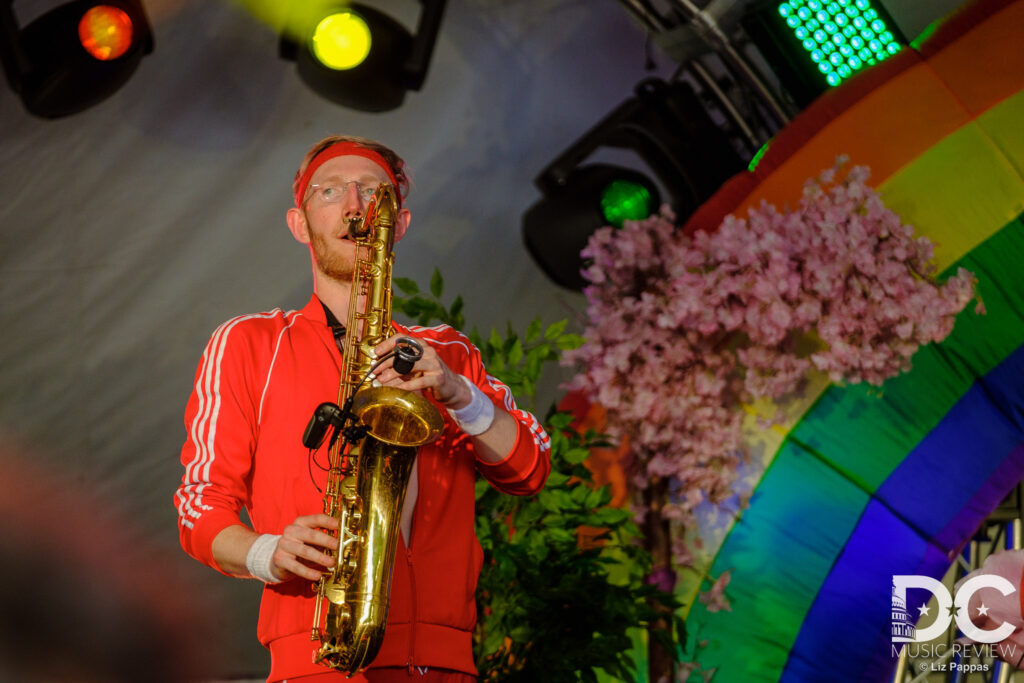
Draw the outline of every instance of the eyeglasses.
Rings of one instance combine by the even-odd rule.
[[[371,200],[380,185],[379,182],[364,183],[354,180],[345,182],[322,185],[314,184],[310,186],[310,192],[305,202],[307,202],[315,196],[323,203],[330,204],[337,203],[343,200],[349,185],[354,184],[361,200],[365,202]]]

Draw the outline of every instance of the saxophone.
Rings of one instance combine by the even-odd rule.
[[[329,470],[323,501],[325,513],[339,520],[338,551],[326,551],[335,557],[334,567],[323,574],[317,584],[312,639],[320,643],[313,662],[353,675],[368,666],[376,655],[384,637],[390,594],[390,585],[405,494],[418,447],[437,438],[444,424],[439,411],[419,393],[383,386],[373,387],[365,381],[377,361],[372,349],[391,334],[391,276],[397,203],[393,187],[386,183],[379,186],[363,218],[350,221],[349,232],[357,246],[344,349],[344,361],[339,388],[340,424],[353,423],[341,431],[345,439],[333,439],[328,453]]]

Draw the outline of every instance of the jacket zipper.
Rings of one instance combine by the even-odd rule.
[[[415,518],[422,489],[420,483],[418,463],[414,461],[414,474],[416,478],[417,490],[417,499],[413,509],[409,537],[406,541],[406,558],[410,583],[411,606],[408,669],[409,676],[413,676],[415,668],[414,656],[415,650],[415,629],[417,613],[416,583],[415,578],[413,557],[411,548],[413,535],[416,529]]]
[[[413,559],[411,549],[407,548],[406,557],[410,581],[411,609],[411,617],[409,647],[408,670],[410,676],[414,676],[415,629],[417,613],[416,585]]]

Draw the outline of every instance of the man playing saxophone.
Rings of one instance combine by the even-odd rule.
[[[411,213],[401,204],[409,187],[404,162],[390,149],[366,139],[338,136],[319,141],[305,156],[293,182],[294,205],[285,216],[293,238],[308,246],[312,261],[314,294],[303,309],[242,315],[226,322],[213,333],[200,362],[184,419],[188,435],[181,454],[184,476],[175,496],[182,545],[190,555],[227,575],[264,581],[257,637],[271,651],[270,681],[341,681],[346,675],[313,662],[318,644],[310,639],[316,597],[315,582],[336,563],[338,519],[323,513],[324,449],[311,453],[303,444],[303,432],[318,405],[338,399],[343,360],[340,342],[349,315],[356,247],[348,228],[363,217],[380,184],[392,185],[399,205],[394,218],[394,240],[399,242],[409,228]],[[487,374],[478,351],[465,336],[446,326],[430,328],[393,326],[395,332],[375,347],[376,358],[386,358],[400,335],[419,342],[423,356],[403,375],[386,359],[373,372],[377,384],[418,392],[436,406],[444,421],[440,437],[418,449],[402,507],[385,637],[371,667],[350,681],[475,681],[471,644],[476,615],[474,592],[483,556],[473,530],[475,472],[506,493],[530,496],[542,487],[549,471],[549,439],[534,416],[516,407],[508,388]],[[242,506],[248,511],[252,529],[239,519]]]

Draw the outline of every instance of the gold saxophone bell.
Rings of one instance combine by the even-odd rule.
[[[324,494],[324,512],[339,520],[339,551],[331,551],[336,565],[318,581],[312,638],[321,642],[314,656],[315,662],[352,675],[368,666],[379,650],[385,633],[392,575],[404,499],[418,447],[437,438],[444,426],[441,414],[431,402],[418,393],[386,386],[372,387],[363,384],[375,361],[372,349],[391,333],[391,272],[397,202],[391,185],[381,184],[360,223],[350,225],[350,233],[357,247],[346,332],[344,365],[339,390],[339,405],[346,405],[351,398],[351,410],[366,435],[356,443],[348,444],[338,441],[330,448],[328,479]]]
[[[439,412],[427,399],[417,393],[386,386],[367,388],[357,393],[353,402],[353,412],[358,416],[361,423],[368,428],[369,435],[376,439],[395,446],[421,446],[437,438],[443,428],[443,421]]]

